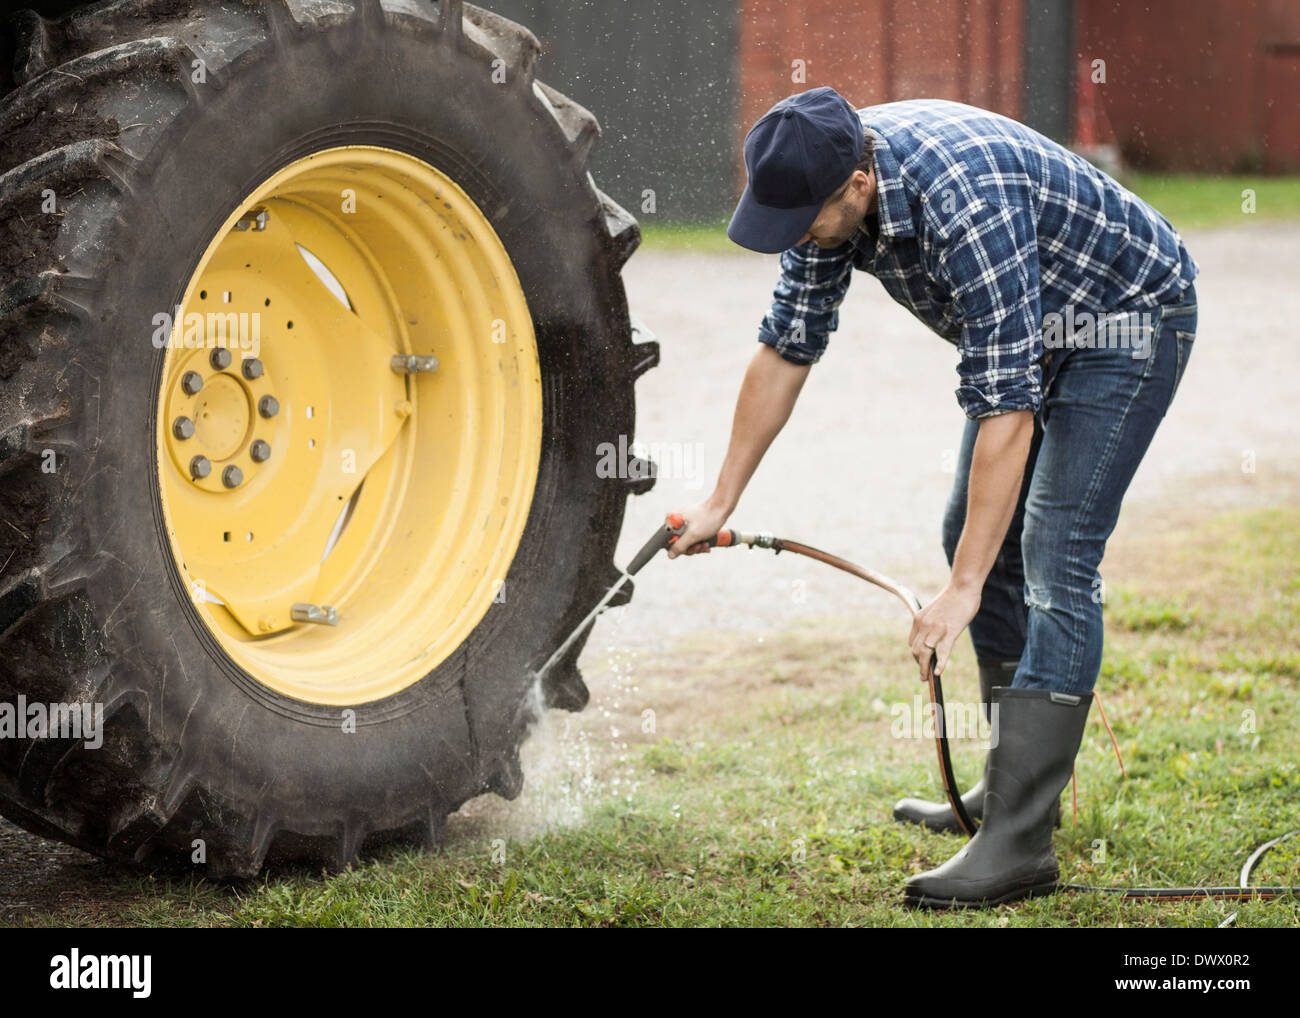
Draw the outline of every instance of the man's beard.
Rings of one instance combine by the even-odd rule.
[[[824,249],[829,249],[839,247],[846,243],[864,226],[867,216],[871,210],[868,208],[863,211],[862,215],[856,216],[849,215],[843,219],[835,233],[823,241],[817,241],[818,245]]]

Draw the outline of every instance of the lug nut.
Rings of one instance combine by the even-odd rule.
[[[256,358],[247,358],[242,361],[242,372],[245,378],[249,380],[254,380],[262,376],[264,370],[262,362]]]
[[[265,440],[257,439],[250,445],[250,456],[254,462],[261,463],[269,459],[271,454],[271,446]]]
[[[192,477],[197,480],[205,478],[211,473],[211,464],[207,457],[199,455],[192,458],[190,462],[190,470]]]
[[[185,416],[180,416],[174,421],[173,428],[173,433],[178,439],[187,440],[194,436],[195,430],[194,422],[189,418]]]
[[[193,371],[187,371],[183,376],[181,383],[182,388],[185,393],[192,396],[200,392],[204,384],[202,376]]]
[[[265,418],[270,418],[275,416],[279,411],[280,407],[278,401],[274,396],[266,395],[259,399],[258,406],[258,410],[261,416]]]
[[[229,350],[224,348],[218,347],[211,352],[210,357],[210,362],[213,368],[217,370],[224,370],[229,367],[232,362],[232,356]]]
[[[234,465],[229,465],[223,470],[222,477],[222,481],[225,487],[230,488],[234,488],[243,482],[243,474],[239,467]]]

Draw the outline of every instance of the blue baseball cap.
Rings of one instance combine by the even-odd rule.
[[[750,130],[743,145],[748,181],[728,227],[727,236],[742,247],[764,253],[778,253],[794,246],[813,224],[826,200],[843,185],[860,161],[864,146],[864,131],[857,114],[845,98],[826,85],[791,96],[775,104]]]

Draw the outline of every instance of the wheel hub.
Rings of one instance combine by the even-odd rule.
[[[199,445],[205,448],[211,458],[221,461],[228,459],[247,443],[251,414],[247,395],[240,383],[226,376],[217,376],[195,400],[194,417],[197,429],[196,434]]]
[[[204,478],[193,478],[193,483],[203,490],[222,495],[232,490],[222,485],[221,476],[226,466],[237,466],[246,481],[255,477],[266,461],[258,462],[252,454],[255,443],[263,440],[273,451],[276,439],[276,420],[257,414],[257,405],[266,395],[275,399],[275,384],[264,372],[257,378],[246,378],[242,364],[259,360],[236,351],[227,368],[218,368],[212,362],[209,348],[187,351],[179,358],[167,396],[165,415],[171,424],[166,445],[174,466],[188,474],[193,457],[203,455],[215,468]]]

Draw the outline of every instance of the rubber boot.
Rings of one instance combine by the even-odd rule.
[[[995,689],[992,701],[998,706],[998,740],[988,758],[984,819],[974,837],[952,858],[938,868],[912,877],[906,884],[906,904],[927,907],[975,907],[998,904],[1055,891],[1060,874],[1051,838],[1061,792],[1070,778],[1093,698],[1049,691],[1004,687]]]
[[[935,832],[963,833],[950,804],[946,801],[936,802],[909,797],[901,800],[894,807],[893,818],[901,822],[921,824]],[[1019,660],[980,662],[978,668],[982,703],[986,721],[990,720],[992,689],[996,686],[1011,686]],[[972,820],[979,821],[983,814],[986,778],[982,778],[960,798]]]

